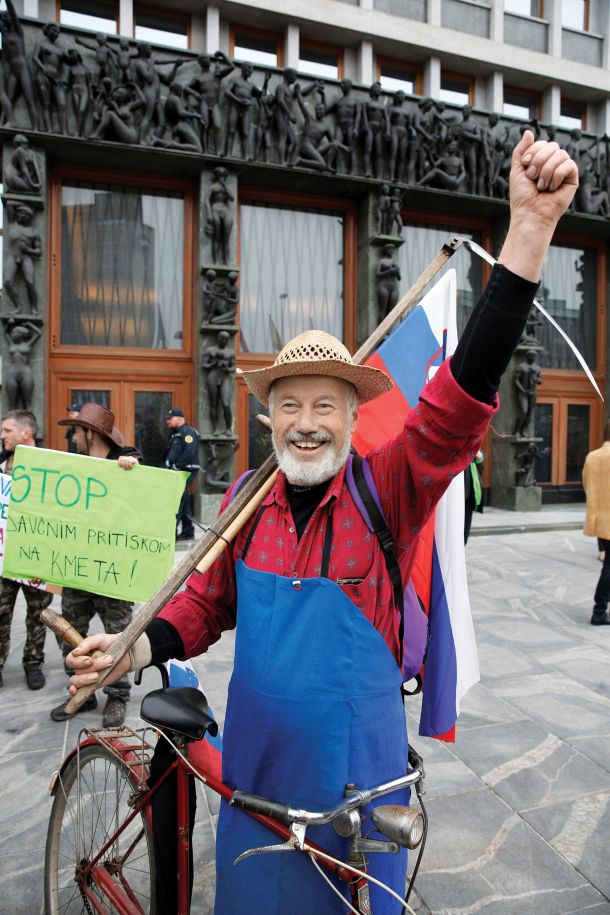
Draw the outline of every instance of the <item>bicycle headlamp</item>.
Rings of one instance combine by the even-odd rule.
[[[421,842],[424,831],[424,818],[422,812],[416,808],[397,805],[381,805],[374,808],[371,814],[371,819],[377,830],[399,845],[414,850]]]

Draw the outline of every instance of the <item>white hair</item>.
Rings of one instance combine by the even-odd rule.
[[[347,460],[351,446],[351,434],[358,405],[358,400],[356,388],[352,383],[345,381],[346,387],[346,418],[345,441],[341,450],[337,451],[327,448],[320,459],[314,462],[301,462],[289,452],[288,447],[279,448],[272,430],[272,442],[279,468],[293,485],[306,486],[313,486],[330,479],[338,473]],[[268,399],[270,416],[273,412],[274,395],[272,383]],[[310,437],[315,438],[319,433],[312,433]],[[320,433],[320,440],[324,440],[324,436]]]

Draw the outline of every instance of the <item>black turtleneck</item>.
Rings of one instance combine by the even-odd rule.
[[[327,491],[330,481],[326,480],[322,483],[310,486],[303,486],[286,483],[287,494],[297,534],[299,540],[304,532],[308,522]]]

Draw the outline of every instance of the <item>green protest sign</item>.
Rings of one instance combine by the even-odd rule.
[[[173,565],[176,513],[188,474],[138,465],[127,471],[114,461],[35,448],[19,446],[15,453],[6,535],[3,576],[18,579],[37,577],[45,581],[132,601],[146,601],[166,578]]]

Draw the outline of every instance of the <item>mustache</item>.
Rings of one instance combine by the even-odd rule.
[[[321,432],[301,433],[294,431],[285,433],[283,440],[284,444],[307,442],[332,443],[333,437],[329,432]]]

